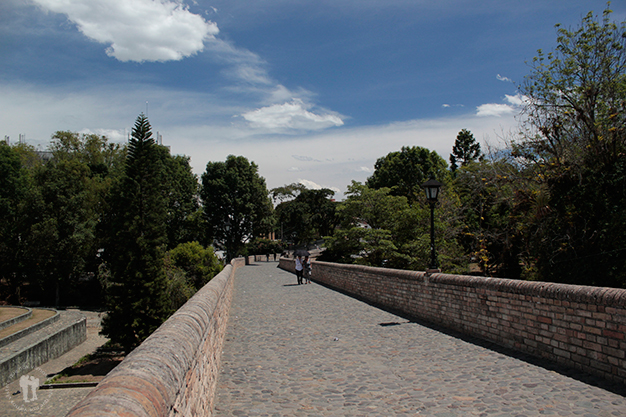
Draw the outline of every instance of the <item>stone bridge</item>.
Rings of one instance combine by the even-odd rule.
[[[509,416],[562,415],[618,416],[626,414],[625,384],[626,380],[626,290],[404,271],[314,262],[312,285],[296,285],[291,259],[269,262],[263,260],[237,258],[134,351],[83,400],[70,411],[69,416],[286,416],[505,415]]]

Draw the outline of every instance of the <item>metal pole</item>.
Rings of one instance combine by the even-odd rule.
[[[431,211],[431,231],[430,235],[431,243],[431,254],[430,269],[437,269],[437,259],[435,247],[434,221],[434,209],[435,203],[431,201],[430,205]]]

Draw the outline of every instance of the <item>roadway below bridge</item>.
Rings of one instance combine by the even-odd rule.
[[[277,268],[277,262],[261,262],[237,269],[234,291],[215,400],[215,416],[541,416],[626,416],[626,399],[623,386],[612,384],[479,341],[460,336],[423,323],[414,322],[382,310],[317,284],[297,285],[295,275]]]

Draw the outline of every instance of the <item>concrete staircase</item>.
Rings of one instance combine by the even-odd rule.
[[[0,386],[4,386],[42,364],[58,357],[84,341],[87,337],[86,328],[86,318],[77,311],[57,311],[54,315],[6,337],[0,339]],[[18,321],[26,319],[29,312],[25,311]],[[0,322],[0,329],[9,327],[4,322]]]

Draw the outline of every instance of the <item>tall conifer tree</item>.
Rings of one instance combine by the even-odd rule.
[[[166,226],[167,200],[165,193],[165,169],[156,144],[152,138],[151,127],[146,116],[142,113],[137,119],[129,142],[125,173],[117,187],[112,192],[109,241],[105,252],[111,271],[111,283],[108,290],[108,314],[103,323],[103,333],[114,342],[120,344],[127,353],[144,340],[162,323],[169,313],[166,301],[166,280],[163,268],[163,256],[167,238]]]

